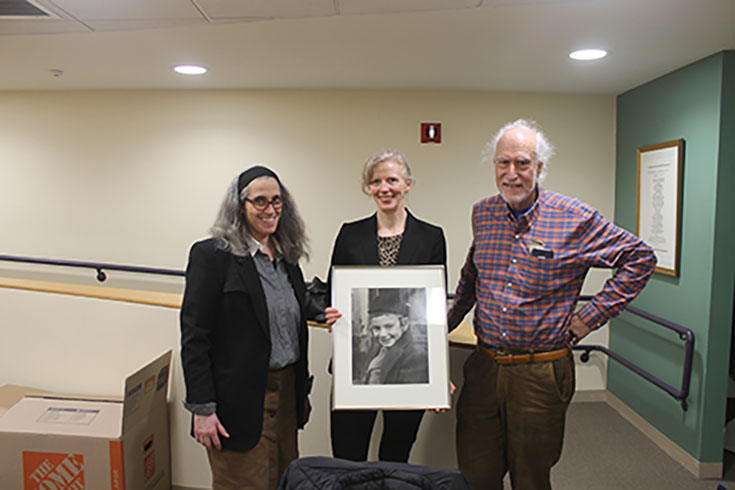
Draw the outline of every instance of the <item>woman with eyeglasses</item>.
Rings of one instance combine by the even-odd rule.
[[[381,151],[371,156],[363,165],[362,180],[362,190],[374,200],[377,211],[369,217],[343,224],[336,239],[332,252],[331,265],[371,265],[380,266],[434,264],[446,266],[446,247],[444,234],[441,228],[416,218],[407,209],[404,201],[413,183],[411,168],[403,155],[394,151]],[[363,461],[367,459],[369,445],[377,410],[331,410],[331,440],[334,457],[356,461]],[[384,461],[407,462],[425,410],[383,410],[384,426],[379,449],[379,460]],[[340,314],[333,308],[326,308],[328,321],[333,323]]]
[[[303,224],[291,197],[274,171],[262,166],[255,166],[241,173],[229,186],[211,231],[212,237],[194,244],[190,251],[181,315],[181,355],[186,388],[185,406],[192,414],[191,435],[206,448],[213,476],[213,489],[275,489],[289,462],[298,457],[297,432],[308,420],[310,409],[308,398],[312,380],[307,363],[308,339],[304,309],[305,285],[298,261],[307,255],[307,241]]]

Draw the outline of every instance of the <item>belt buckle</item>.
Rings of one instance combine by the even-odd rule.
[[[516,353],[504,352],[500,354],[503,358],[505,364],[527,364],[534,363],[534,351],[535,350],[531,349],[526,352]]]
[[[518,355],[504,350],[502,347],[497,349],[495,354],[497,359],[498,363],[503,364],[514,364],[518,363],[517,359]]]
[[[508,363],[512,362],[512,354],[509,353],[505,351],[501,348],[495,348],[494,353],[497,362],[501,364]]]

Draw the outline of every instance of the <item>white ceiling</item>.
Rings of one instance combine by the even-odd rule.
[[[30,0],[53,15],[48,19],[0,18],[0,90],[320,88],[329,89],[439,89],[617,94],[723,49],[735,49],[735,0]],[[572,61],[567,56],[572,49],[596,47],[611,51],[606,59],[584,63]],[[173,65],[184,63],[204,64],[211,71],[200,77],[181,77],[170,70]],[[53,68],[64,71],[60,77],[52,76]]]

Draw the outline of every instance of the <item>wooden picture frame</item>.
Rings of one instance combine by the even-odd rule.
[[[681,232],[682,180],[684,145],[684,139],[679,139],[637,148],[638,168],[636,234],[654,249],[658,262],[655,271],[659,273],[675,277],[679,276]]]

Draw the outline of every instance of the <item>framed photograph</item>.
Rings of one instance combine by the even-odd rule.
[[[443,266],[427,266],[382,267],[374,266],[335,266],[332,270],[332,303],[343,315],[332,328],[333,350],[333,407],[337,409],[414,409],[449,408],[448,344],[447,340],[445,275]]]
[[[638,163],[638,182],[636,234],[652,247],[658,260],[656,272],[677,277],[679,276],[681,220],[682,176],[684,140],[680,139],[648,146],[639,147],[637,151]]]

